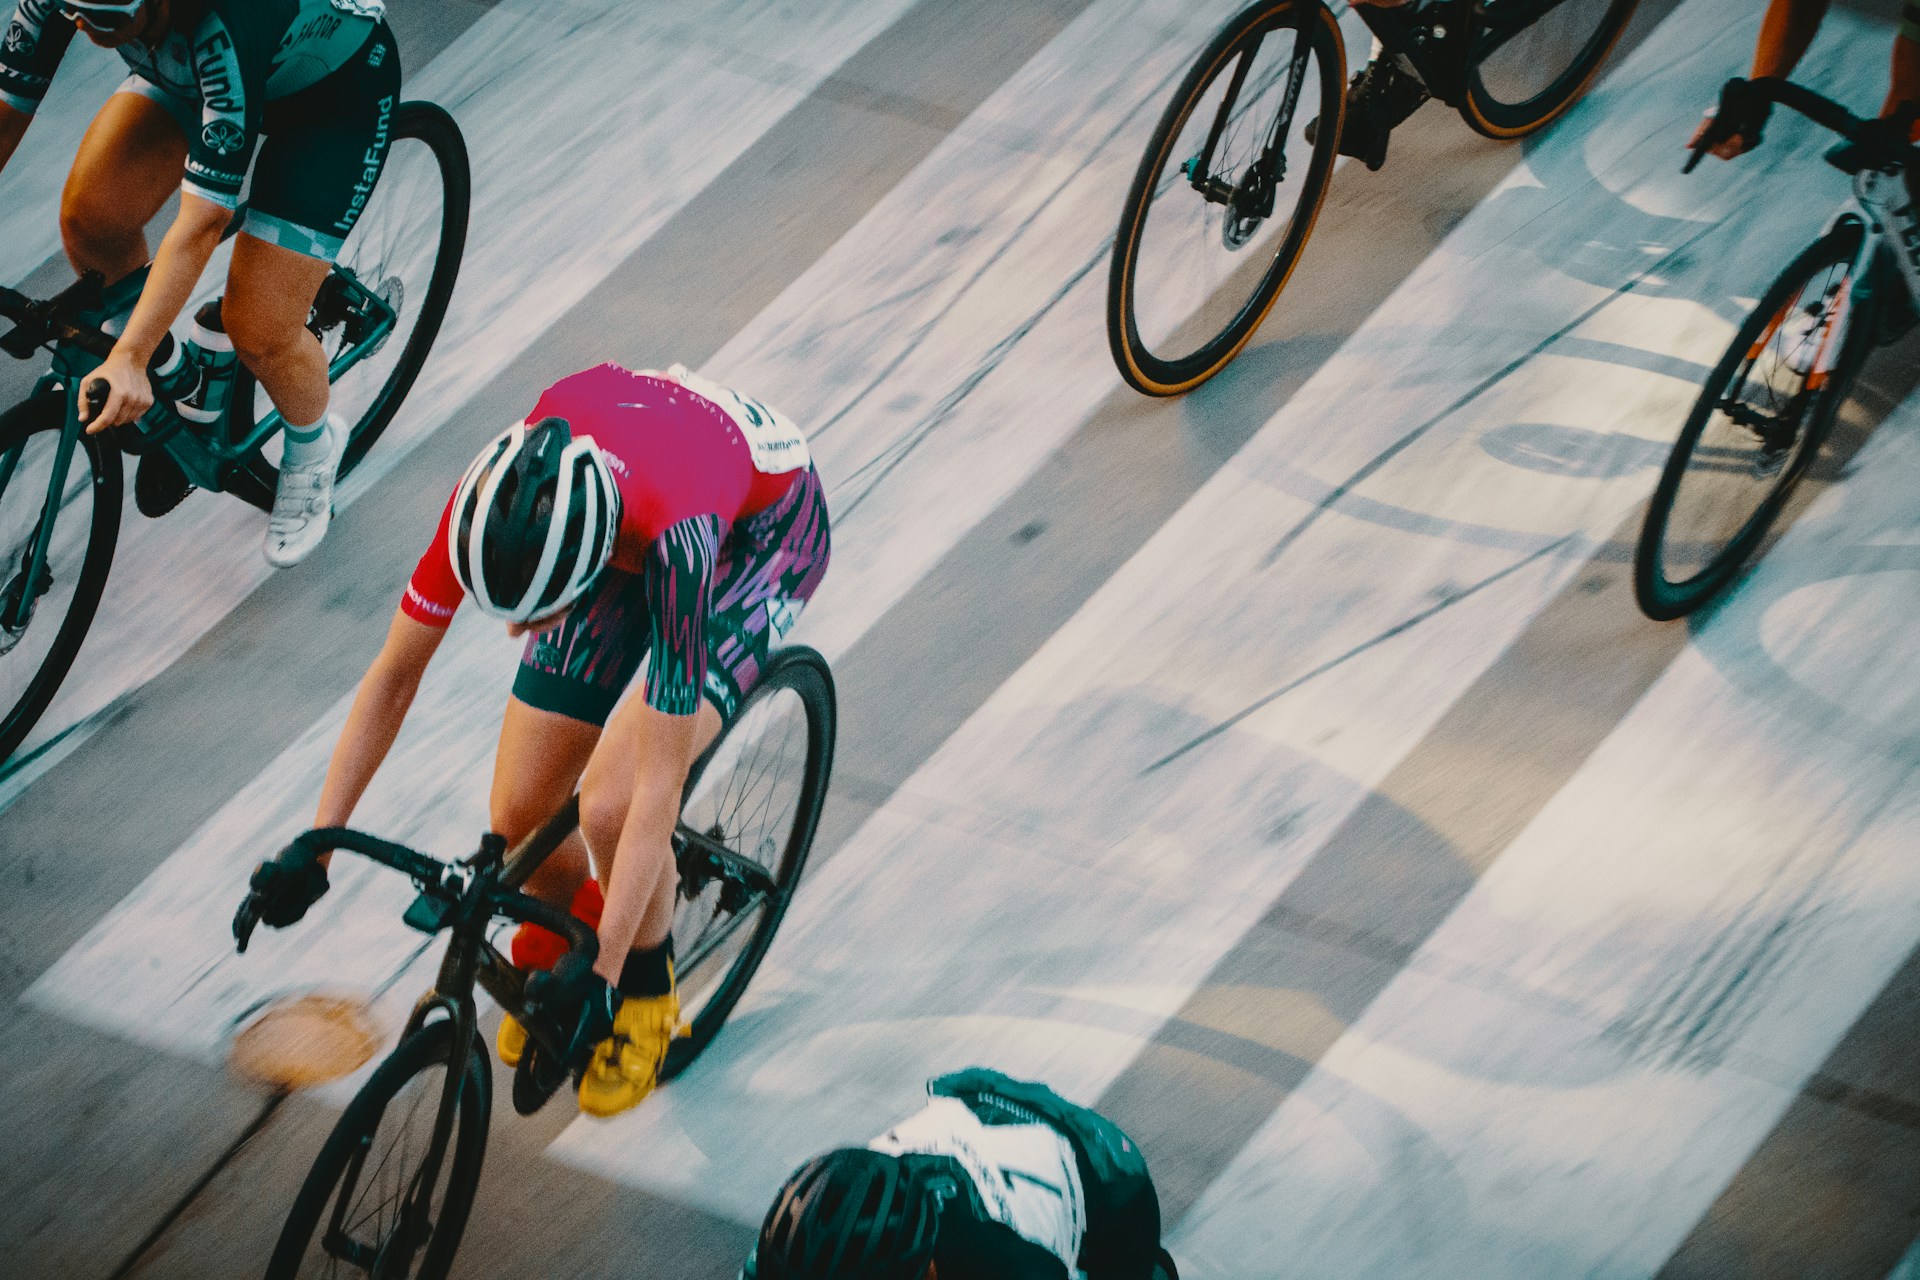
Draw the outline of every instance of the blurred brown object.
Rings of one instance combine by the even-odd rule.
[[[287,1092],[312,1087],[347,1075],[371,1059],[379,1044],[378,1028],[364,1001],[349,997],[312,993],[273,1001],[236,1035],[229,1053],[229,1066],[237,1075]]]

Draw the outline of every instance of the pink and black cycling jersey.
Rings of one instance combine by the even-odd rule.
[[[756,677],[767,651],[767,630],[783,631],[825,572],[828,539],[824,502],[796,428],[771,449],[798,441],[798,453],[766,467],[767,440],[747,438],[765,407],[711,384],[700,384],[734,400],[744,422],[711,399],[670,376],[604,364],[563,379],[544,391],[526,420],[562,417],[576,437],[591,436],[613,470],[621,498],[621,517],[610,568],[561,626],[531,640],[516,695],[528,681],[568,681],[591,705],[578,709],[567,695],[526,701],[584,719],[602,721],[642,655],[653,652],[646,688],[647,704],[671,715],[693,714],[704,691],[727,713]],[[450,500],[400,604],[407,616],[430,626],[448,626],[464,596],[449,555]],[[709,658],[716,653],[726,672],[709,672]]]

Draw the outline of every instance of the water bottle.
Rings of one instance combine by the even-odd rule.
[[[184,343],[175,344],[164,340],[158,352],[154,372],[155,390],[173,402],[174,409],[190,423],[203,426],[219,422],[225,413],[231,395],[236,359],[231,342],[221,323],[220,299],[216,298],[200,307]]]

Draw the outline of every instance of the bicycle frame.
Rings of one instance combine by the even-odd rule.
[[[1466,95],[1472,70],[1511,39],[1534,24],[1566,0],[1504,0],[1489,10],[1475,0],[1433,0],[1411,14],[1405,9],[1355,4],[1354,11],[1381,42],[1385,56],[1402,56],[1435,99],[1457,108]],[[1211,173],[1215,152],[1229,122],[1229,106],[1237,101],[1264,35],[1249,43],[1234,71],[1206,140],[1189,169],[1189,181],[1209,202],[1232,206],[1244,192]],[[1296,51],[1286,96],[1251,173],[1263,176],[1269,195],[1285,174],[1276,167],[1285,161],[1280,147],[1297,106],[1308,51],[1303,47]],[[1265,218],[1271,207],[1249,210],[1255,216]]]
[[[567,938],[576,964],[590,964],[597,952],[596,934],[575,916],[522,893],[524,883],[578,826],[577,795],[510,852],[498,835],[486,835],[475,855],[454,866],[366,834],[341,828],[312,830],[295,839],[278,860],[289,866],[309,865],[328,850],[347,848],[412,877],[422,890],[403,918],[410,926],[428,934],[451,931],[434,984],[416,1002],[399,1039],[403,1042],[439,1014],[452,1022],[454,1053],[437,1107],[433,1140],[402,1210],[402,1224],[391,1245],[411,1252],[426,1241],[425,1209],[447,1149],[466,1072],[466,1051],[477,1035],[476,984],[519,1021],[543,1051],[563,1060],[567,1048],[554,1040],[545,1020],[531,1013],[526,990],[527,976],[491,944],[486,931],[496,918],[539,925]],[[691,898],[711,879],[723,880],[722,897],[733,896],[734,920],[713,944],[685,958],[686,973],[748,918],[743,909],[754,895],[768,896],[777,890],[773,878],[760,866],[680,822],[674,837],[676,866]],[[336,1244],[345,1239],[339,1219],[348,1201],[339,1197],[325,1239]],[[243,946],[253,927],[250,921],[239,931]],[[705,755],[689,775],[697,775]]]
[[[84,279],[56,299],[34,323],[47,326],[52,342],[52,362],[42,385],[57,383],[65,388],[67,408],[43,506],[17,578],[10,580],[17,590],[0,599],[0,629],[18,634],[31,621],[61,505],[60,497],[82,429],[82,399],[87,378],[112,351],[113,339],[103,332],[59,318],[62,304],[83,308],[98,286]],[[116,429],[115,440],[125,452],[138,455],[158,447],[170,454],[193,485],[214,492],[224,491],[228,475],[285,425],[277,410],[255,423],[250,420],[250,407],[231,402],[220,421],[204,429],[188,430],[186,421],[161,399],[133,427]],[[321,326],[357,324],[359,335],[330,361],[328,375],[331,384],[387,340],[397,325],[397,314],[385,300],[365,287],[350,269],[334,265],[315,300],[314,317]],[[10,482],[20,460],[17,450],[0,455],[0,491]],[[41,344],[37,338],[28,345],[7,345],[8,352],[24,357]]]
[[[197,488],[223,492],[227,475],[286,425],[277,410],[251,422],[251,407],[231,400],[219,422],[202,427],[189,423],[158,398],[154,407],[129,431],[119,437],[124,450],[137,455],[159,447],[171,456]],[[397,324],[397,315],[385,300],[366,288],[349,269],[334,265],[323,282],[315,301],[313,320],[323,326],[356,322],[363,330],[329,362],[328,379],[331,384],[388,339]],[[101,362],[103,354],[66,342],[55,348],[53,373],[67,388],[71,420],[77,425],[85,379]]]

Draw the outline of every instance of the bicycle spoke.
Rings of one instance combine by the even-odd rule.
[[[1317,67],[1297,28],[1284,26],[1266,30],[1237,50],[1193,106],[1152,185],[1132,279],[1132,310],[1141,346],[1162,361],[1183,361],[1211,343],[1247,310],[1296,222],[1311,149],[1301,137],[1307,117],[1317,116],[1322,95]]]
[[[1799,465],[1811,424],[1811,407],[1845,323],[1850,264],[1836,262],[1813,274],[1771,318],[1720,395],[1693,451],[1674,497],[1663,547],[1663,571],[1672,582],[1683,584],[1710,567],[1745,530]]]
[[[737,858],[760,866],[770,881],[775,880],[793,829],[805,766],[806,719],[803,704],[791,691],[779,690],[752,705],[729,730],[682,818],[688,827],[719,843]],[[684,899],[676,914],[675,935],[679,946],[683,1009],[691,1018],[724,978],[732,955],[745,945],[769,902],[768,893],[736,885],[731,891],[745,895],[729,909],[723,902],[730,876],[715,873]],[[697,860],[703,856],[696,846],[686,856]]]
[[[436,156],[424,141],[405,137],[396,139],[380,179],[337,260],[336,274],[324,289],[338,288],[337,272],[349,272],[362,288],[396,310],[395,325],[378,346],[341,374],[333,385],[330,409],[349,424],[364,421],[401,359],[418,318],[419,303],[425,298],[434,266],[447,195]],[[336,322],[321,330],[322,345],[330,361],[347,348],[347,325]],[[255,387],[252,409],[256,421],[273,410],[265,391]],[[281,447],[278,437],[264,445],[261,455],[277,467]]]

